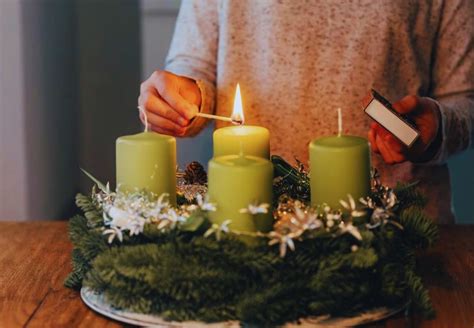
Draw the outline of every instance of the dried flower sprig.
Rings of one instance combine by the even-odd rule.
[[[285,196],[281,197],[273,213],[275,220],[273,230],[267,233],[238,231],[230,227],[231,220],[227,220],[220,224],[214,224],[204,233],[204,237],[216,236],[217,241],[221,239],[223,234],[229,234],[267,238],[269,245],[279,245],[280,256],[284,257],[288,250],[294,251],[297,247],[295,242],[314,237],[316,232],[323,231],[335,237],[345,234],[349,234],[359,241],[363,240],[363,236],[360,231],[361,225],[354,225],[354,219],[367,216],[367,222],[363,227],[367,229],[374,229],[382,225],[391,224],[404,229],[395,219],[395,211],[398,201],[393,190],[380,184],[375,174],[373,178],[372,190],[373,196],[359,199],[359,206],[350,194],[346,200],[339,201],[344,211],[334,210],[324,204],[316,208],[312,207],[305,203]],[[111,191],[110,186],[101,184],[93,188],[92,197],[95,204],[103,213],[104,223],[103,232],[108,238],[110,244],[116,239],[122,243],[125,232],[131,237],[143,233],[145,225],[152,224],[164,232],[179,228],[187,224],[194,214],[205,215],[209,212],[216,211],[217,206],[209,201],[206,195],[196,191],[193,195],[188,195],[193,204],[177,207],[171,206],[167,193],[158,197],[152,193],[143,190],[129,193],[118,191]],[[254,202],[243,208],[239,212],[255,215],[268,213],[270,204]],[[352,245],[355,250],[357,245]]]

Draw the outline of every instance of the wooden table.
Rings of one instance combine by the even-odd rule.
[[[82,302],[78,293],[63,287],[63,282],[70,269],[70,257],[71,245],[68,239],[66,222],[28,222],[22,223],[0,222],[0,327],[10,328],[27,326],[32,327],[122,327],[119,323],[107,319],[88,309]],[[436,248],[429,253],[424,267],[428,273],[426,281],[430,286],[430,293],[437,312],[437,319],[430,321],[424,321],[415,317],[406,318],[401,314],[384,322],[378,323],[370,327],[437,327],[474,328],[474,225],[472,226],[442,226],[440,239]],[[439,263],[443,263],[448,275],[432,274]]]

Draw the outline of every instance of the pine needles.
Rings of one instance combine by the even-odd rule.
[[[219,241],[212,238],[206,238],[195,231],[175,231],[164,233],[146,225],[142,235],[125,236],[122,243],[115,242],[108,244],[103,232],[103,220],[99,210],[89,197],[78,195],[76,204],[84,211],[84,215],[72,217],[69,224],[70,239],[74,245],[72,256],[73,270],[64,283],[67,287],[77,289],[84,285],[103,293],[113,306],[138,312],[156,314],[172,320],[198,320],[206,322],[233,320],[259,325],[278,325],[307,316],[328,314],[342,316],[371,307],[411,303],[416,310],[426,317],[432,317],[434,312],[429,296],[420,279],[415,273],[416,260],[415,250],[433,245],[437,238],[437,226],[422,213],[423,197],[410,185],[398,185],[396,194],[401,200],[396,219],[404,229],[386,224],[371,230],[361,228],[362,242],[347,234],[336,237],[325,234],[297,242],[297,249],[281,259],[277,248],[264,245],[249,247],[229,234]],[[290,176],[299,180],[298,171],[284,171]],[[307,193],[304,188],[291,191]]]

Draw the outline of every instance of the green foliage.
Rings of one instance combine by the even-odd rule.
[[[435,312],[430,298],[427,289],[423,285],[421,278],[412,271],[406,271],[405,275],[408,288],[408,292],[414,309],[424,314],[425,317],[431,319],[435,317]]]
[[[422,208],[426,205],[427,201],[426,197],[419,191],[416,187],[418,183],[417,182],[413,183],[398,183],[394,189],[394,193],[395,192],[402,206],[403,207],[399,210],[413,206],[417,207]]]
[[[438,238],[438,228],[436,224],[430,219],[426,216],[420,208],[416,207],[410,207],[400,212],[400,222],[404,227],[406,231],[404,235],[405,239],[414,247],[426,248],[433,245]]]
[[[309,202],[310,198],[310,185],[308,176],[303,170],[303,168],[300,163],[301,168],[296,168],[292,166],[282,158],[276,155],[272,155],[271,158],[274,168],[274,174],[275,178],[274,191],[275,204],[281,195],[285,194],[295,199],[299,199],[300,201]]]
[[[77,195],[76,203],[84,212],[84,216],[75,216],[70,220],[69,232],[74,248],[72,255],[73,270],[64,283],[68,287],[77,289],[84,285],[102,292],[113,306],[138,312],[156,314],[171,320],[200,320],[206,322],[237,320],[250,324],[274,326],[303,317],[322,314],[347,315],[370,307],[408,304],[427,317],[435,315],[427,291],[416,273],[416,250],[433,245],[437,238],[437,227],[422,211],[423,198],[413,185],[398,185],[396,191],[400,201],[395,220],[402,225],[402,230],[388,223],[370,231],[360,224],[361,242],[348,233],[334,238],[330,232],[321,231],[304,240],[295,241],[296,251],[288,251],[284,259],[279,256],[278,246],[269,246],[262,241],[251,248],[232,235],[224,234],[221,240],[202,237],[209,224],[203,213],[198,214],[181,230],[161,231],[153,224],[146,224],[142,234],[134,236],[124,235],[123,242],[107,243],[101,212],[89,197]],[[274,157],[280,175],[292,186],[284,191],[308,195],[307,176]]]

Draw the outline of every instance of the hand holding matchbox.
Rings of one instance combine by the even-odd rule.
[[[376,91],[372,89],[368,97],[364,99],[364,110],[367,115],[374,120],[377,124],[372,127],[369,133],[369,138],[375,152],[380,153],[385,161],[389,164],[399,163],[408,160],[415,162],[423,162],[432,159],[439,148],[442,140],[441,127],[441,117],[439,108],[437,104],[433,99],[414,96],[409,96],[405,97],[393,105]]]
[[[371,97],[365,105],[365,113],[382,126],[406,146],[410,148],[420,135],[418,130],[410,123],[393,109],[392,104],[372,88],[371,93]]]

